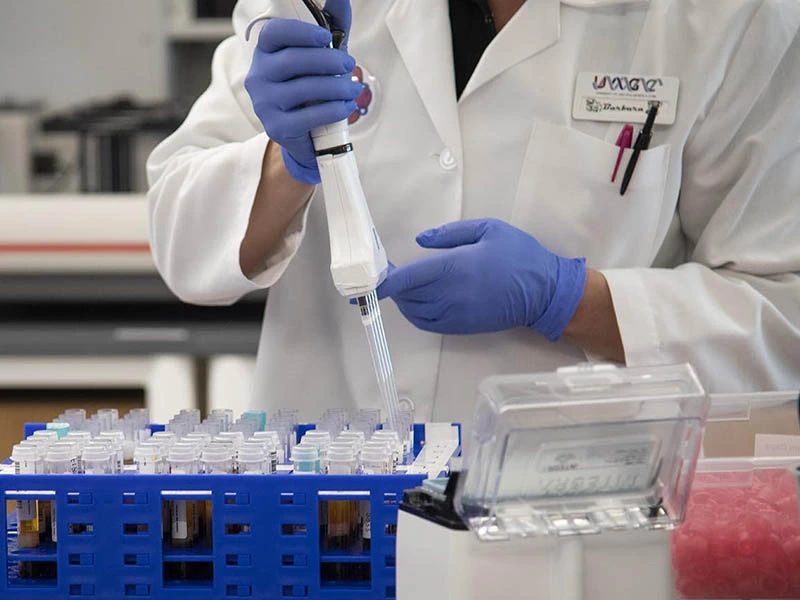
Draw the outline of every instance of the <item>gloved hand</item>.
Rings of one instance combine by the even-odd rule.
[[[317,127],[334,123],[346,118],[357,109],[355,100],[363,90],[362,84],[351,80],[350,74],[355,66],[355,60],[346,53],[346,38],[341,50],[329,48],[332,34],[323,28],[299,20],[275,18],[266,22],[261,31],[245,85],[256,113],[270,139],[281,145],[284,162],[289,173],[299,181],[315,184],[321,182],[310,132]],[[332,16],[333,26],[349,33],[351,18],[350,0],[327,0],[325,8]]]
[[[500,220],[483,219],[455,222],[420,233],[416,243],[425,248],[445,249],[440,252],[391,270],[383,284],[378,289],[379,297],[392,297],[405,317],[420,329],[443,334],[470,334],[500,331],[517,327],[531,327],[552,341],[558,340],[574,314],[583,295],[586,278],[585,259],[567,259],[551,253],[530,235]]]

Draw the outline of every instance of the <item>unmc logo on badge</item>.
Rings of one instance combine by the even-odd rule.
[[[612,91],[629,91],[633,92],[644,91],[648,93],[654,93],[656,88],[664,85],[663,79],[657,78],[648,79],[644,77],[608,76],[610,75],[599,76],[597,74],[594,78],[593,86],[595,90],[600,90],[607,87]]]

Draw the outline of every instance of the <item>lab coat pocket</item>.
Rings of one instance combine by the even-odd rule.
[[[658,146],[641,153],[630,185],[625,195],[620,195],[620,184],[632,150],[625,150],[615,184],[610,181],[619,150],[617,146],[573,129],[538,121],[534,126],[524,161],[511,219],[512,224],[532,234],[549,250],[567,257],[586,257],[588,265],[598,268],[649,266],[655,252],[655,234],[662,205],[668,170],[670,150],[668,145]]]

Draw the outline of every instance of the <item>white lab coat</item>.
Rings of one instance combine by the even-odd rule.
[[[529,232],[557,254],[587,257],[589,266],[602,270],[609,282],[629,365],[693,362],[708,389],[716,392],[800,388],[800,3],[795,0],[653,0],[642,3],[607,0],[528,0],[487,49],[460,100],[456,102],[447,0],[353,0],[354,18],[350,51],[378,80],[377,99],[370,114],[354,125],[352,134],[365,190],[376,226],[392,261],[401,264],[425,255],[413,240],[418,231],[459,219],[495,216]],[[260,275],[249,281],[239,270],[238,253],[258,181],[267,140],[243,85],[257,35],[245,43],[243,31],[259,15],[305,14],[298,0],[240,0],[234,15],[236,36],[221,43],[213,60],[213,82],[179,130],[155,150],[149,161],[152,248],[158,268],[174,292],[187,302],[227,305],[256,288],[270,288],[258,358],[253,406],[271,409],[294,405],[310,420],[328,406],[362,407],[377,404],[377,388],[357,310],[336,293],[329,272],[329,247],[322,192],[318,189]],[[381,303],[399,390],[416,403],[418,419],[469,420],[479,380],[491,374],[548,370],[586,360],[585,353],[567,341],[550,343],[528,329],[473,336],[441,336],[416,330],[390,301]],[[628,193],[623,198],[609,179],[618,152],[614,142],[622,125],[572,120],[571,111],[576,74],[585,71],[670,75],[682,80],[677,123],[656,130],[651,149],[643,154]]]

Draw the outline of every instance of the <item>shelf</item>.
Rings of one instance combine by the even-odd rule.
[[[165,548],[163,551],[163,562],[205,562],[209,560],[213,557],[212,548]]]
[[[333,562],[338,563],[367,563],[371,562],[371,552],[349,553],[339,551],[341,552],[323,552],[320,556],[320,562],[327,563]]]
[[[233,26],[230,19],[204,19],[185,22],[174,23],[170,26],[169,35],[170,39],[175,42],[209,42],[220,41],[234,34]]]
[[[44,562],[55,561],[57,557],[56,545],[51,542],[45,542],[34,548],[26,548],[20,549],[17,545],[17,539],[9,536],[8,541],[8,559],[16,561],[39,562]]]

